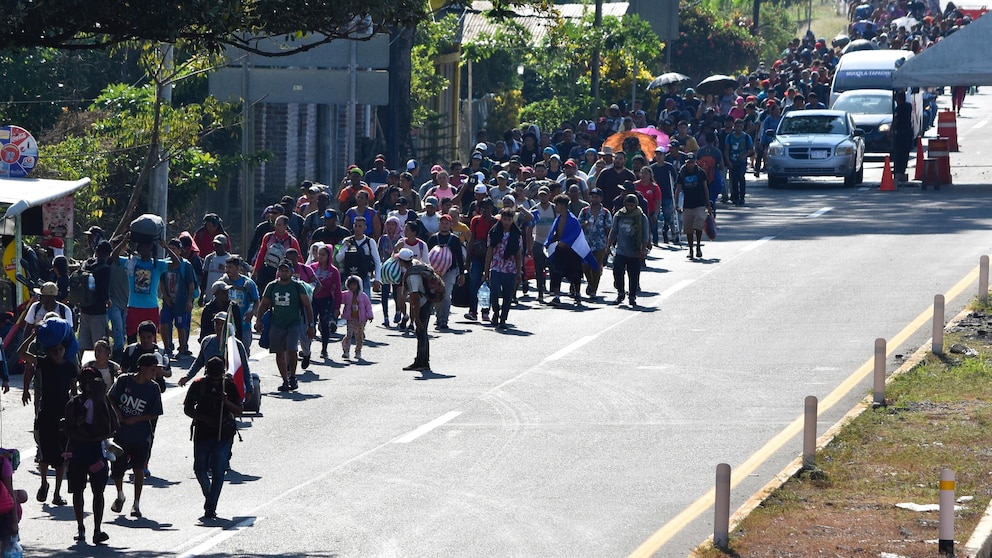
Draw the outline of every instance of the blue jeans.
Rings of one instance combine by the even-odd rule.
[[[662,201],[661,208],[663,221],[662,222],[662,233],[665,237],[671,232],[676,240],[679,236],[677,223],[674,218],[676,214],[674,200],[670,199],[665,199]]]
[[[484,270],[485,260],[484,258],[473,257],[471,261],[471,265],[469,277],[470,283],[469,289],[470,293],[470,313],[476,314],[478,310],[478,291],[482,283],[482,278]]]
[[[744,200],[745,194],[745,177],[747,161],[734,161],[730,169],[731,189],[731,196],[733,201],[740,202]]]
[[[514,274],[495,271],[490,271],[489,284],[491,291],[491,297],[494,322],[505,324],[513,297],[516,277]]]
[[[122,352],[125,346],[126,335],[125,330],[125,326],[126,306],[113,305],[108,311],[108,316],[110,320],[113,339],[113,352]]]
[[[251,319],[248,319],[243,322],[242,327],[242,338],[241,338],[247,354],[250,354],[250,349],[252,341],[252,330]]]
[[[232,449],[233,439],[217,440],[212,438],[207,440],[194,442],[194,473],[200,485],[205,499],[204,508],[205,512],[215,512],[222,488]]]

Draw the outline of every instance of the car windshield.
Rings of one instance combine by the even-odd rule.
[[[849,96],[843,96],[837,100],[832,108],[836,110],[842,110],[854,114],[892,114],[893,110],[893,102],[891,96],[871,95],[853,95]]]
[[[783,119],[777,133],[781,135],[820,134],[832,134],[847,135],[847,127],[842,116],[824,115],[803,115]]]

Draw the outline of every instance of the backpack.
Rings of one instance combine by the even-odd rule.
[[[93,268],[96,267],[96,262],[89,260],[82,266],[71,274],[69,278],[68,298],[70,304],[79,307],[88,307],[96,304],[95,287],[95,278],[92,272]]]
[[[343,276],[356,275],[360,277],[364,277],[372,271],[373,267],[372,257],[370,253],[366,253],[366,248],[370,246],[370,238],[366,237],[365,241],[356,245],[352,236],[352,241],[348,246],[344,254],[341,271]]]
[[[438,303],[444,300],[446,293],[446,286],[442,278],[430,265],[421,262],[412,264],[406,273],[419,275],[422,279],[424,284],[425,298],[431,303]]]
[[[264,261],[265,265],[276,269],[283,260],[287,249],[288,248],[286,244],[290,242],[288,236],[285,241],[281,241],[277,240],[271,241],[267,248]],[[275,239],[274,235],[270,238]]]
[[[152,243],[164,238],[165,226],[163,219],[157,215],[151,214],[143,214],[134,219],[131,223],[129,229],[131,233],[131,239],[136,242],[143,242]]]

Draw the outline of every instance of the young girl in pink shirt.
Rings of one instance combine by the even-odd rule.
[[[350,348],[352,336],[355,340],[355,359],[361,361],[362,357],[361,353],[364,339],[364,331],[366,323],[371,323],[373,319],[373,312],[370,299],[362,290],[362,279],[353,275],[346,279],[346,290],[341,293],[340,301],[339,314],[346,319],[347,331],[342,341],[343,353],[342,358],[346,360],[350,359]]]

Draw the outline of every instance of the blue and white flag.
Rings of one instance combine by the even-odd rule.
[[[558,243],[561,242],[567,245],[588,265],[595,269],[599,269],[600,265],[595,258],[591,249],[587,242],[578,219],[570,213],[566,213],[566,221],[563,232],[559,241],[552,241],[551,239],[554,235],[554,231],[558,230],[560,215],[556,217],[551,229],[552,233],[548,237],[545,243],[545,251],[549,260],[553,259]]]

